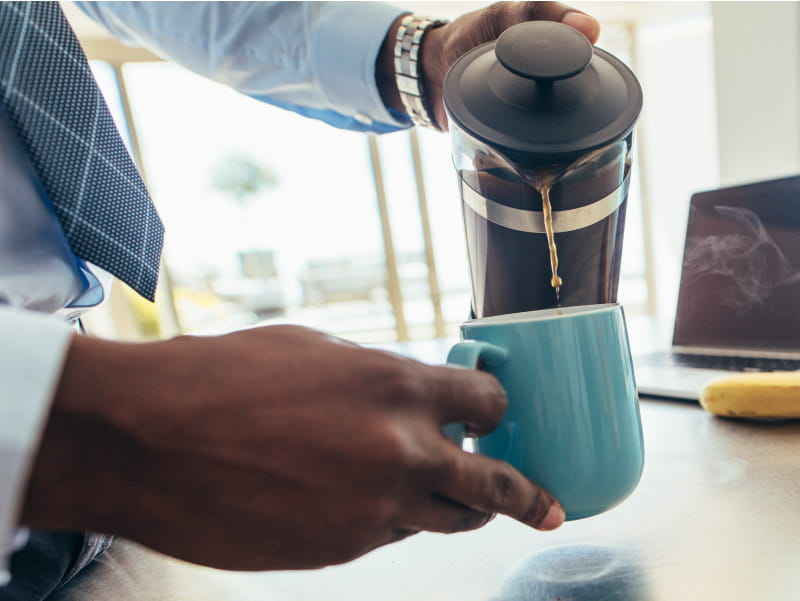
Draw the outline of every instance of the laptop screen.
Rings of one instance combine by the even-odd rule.
[[[691,200],[673,340],[673,345],[742,349],[794,351],[800,349],[800,177],[792,177],[694,194]]]

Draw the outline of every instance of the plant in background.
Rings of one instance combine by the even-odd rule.
[[[224,157],[211,170],[211,182],[212,188],[232,197],[245,208],[250,201],[265,190],[274,187],[278,182],[277,175],[269,168],[260,164],[253,158],[243,153],[234,153]]]
[[[233,153],[222,158],[211,170],[211,188],[236,201],[236,211],[242,220],[239,230],[243,236],[237,245],[240,280],[227,281],[227,288],[222,287],[217,291],[219,295],[234,301],[256,315],[261,317],[283,312],[285,308],[279,277],[274,248],[270,248],[270,241],[274,238],[269,235],[270,216],[265,212],[263,204],[257,202],[265,191],[278,185],[278,178],[275,172],[245,153]]]
[[[267,233],[269,217],[265,214],[262,204],[255,201],[260,199],[265,191],[275,187],[279,181],[275,172],[260,163],[250,155],[238,151],[225,156],[210,170],[210,187],[235,202],[235,209],[242,221],[239,230],[244,237],[239,251],[264,250],[264,241],[270,239]]]

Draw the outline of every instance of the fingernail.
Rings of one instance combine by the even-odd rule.
[[[565,519],[565,513],[561,506],[555,501],[550,507],[544,518],[537,527],[539,529],[548,531],[553,530],[561,526]]]
[[[590,41],[594,42],[599,30],[599,23],[593,18],[583,13],[577,12],[568,12],[562,20],[562,23],[576,29],[585,35]]]

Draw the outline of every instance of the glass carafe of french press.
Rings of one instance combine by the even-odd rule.
[[[630,69],[609,53],[593,47],[583,35],[568,26],[550,22],[528,22],[511,27],[494,42],[477,47],[454,62],[444,82],[444,99],[451,131],[454,164],[458,174],[472,284],[472,310],[477,318],[544,308],[614,302],[617,296],[623,232],[632,155],[632,129],[642,107],[642,90]]]

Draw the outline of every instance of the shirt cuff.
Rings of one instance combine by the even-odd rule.
[[[8,581],[7,556],[15,537],[18,515],[32,464],[74,330],[58,318],[0,306],[0,335],[4,341],[0,348],[0,451],[0,586]]]
[[[374,122],[389,124],[399,127],[408,127],[411,121],[404,115],[399,115],[385,106],[379,92],[375,76],[376,63],[384,40],[394,20],[409,11],[381,2],[332,2],[326,4],[320,19],[315,24],[316,29],[310,37],[315,76],[333,109],[343,114],[354,115],[356,119],[367,124]]]

